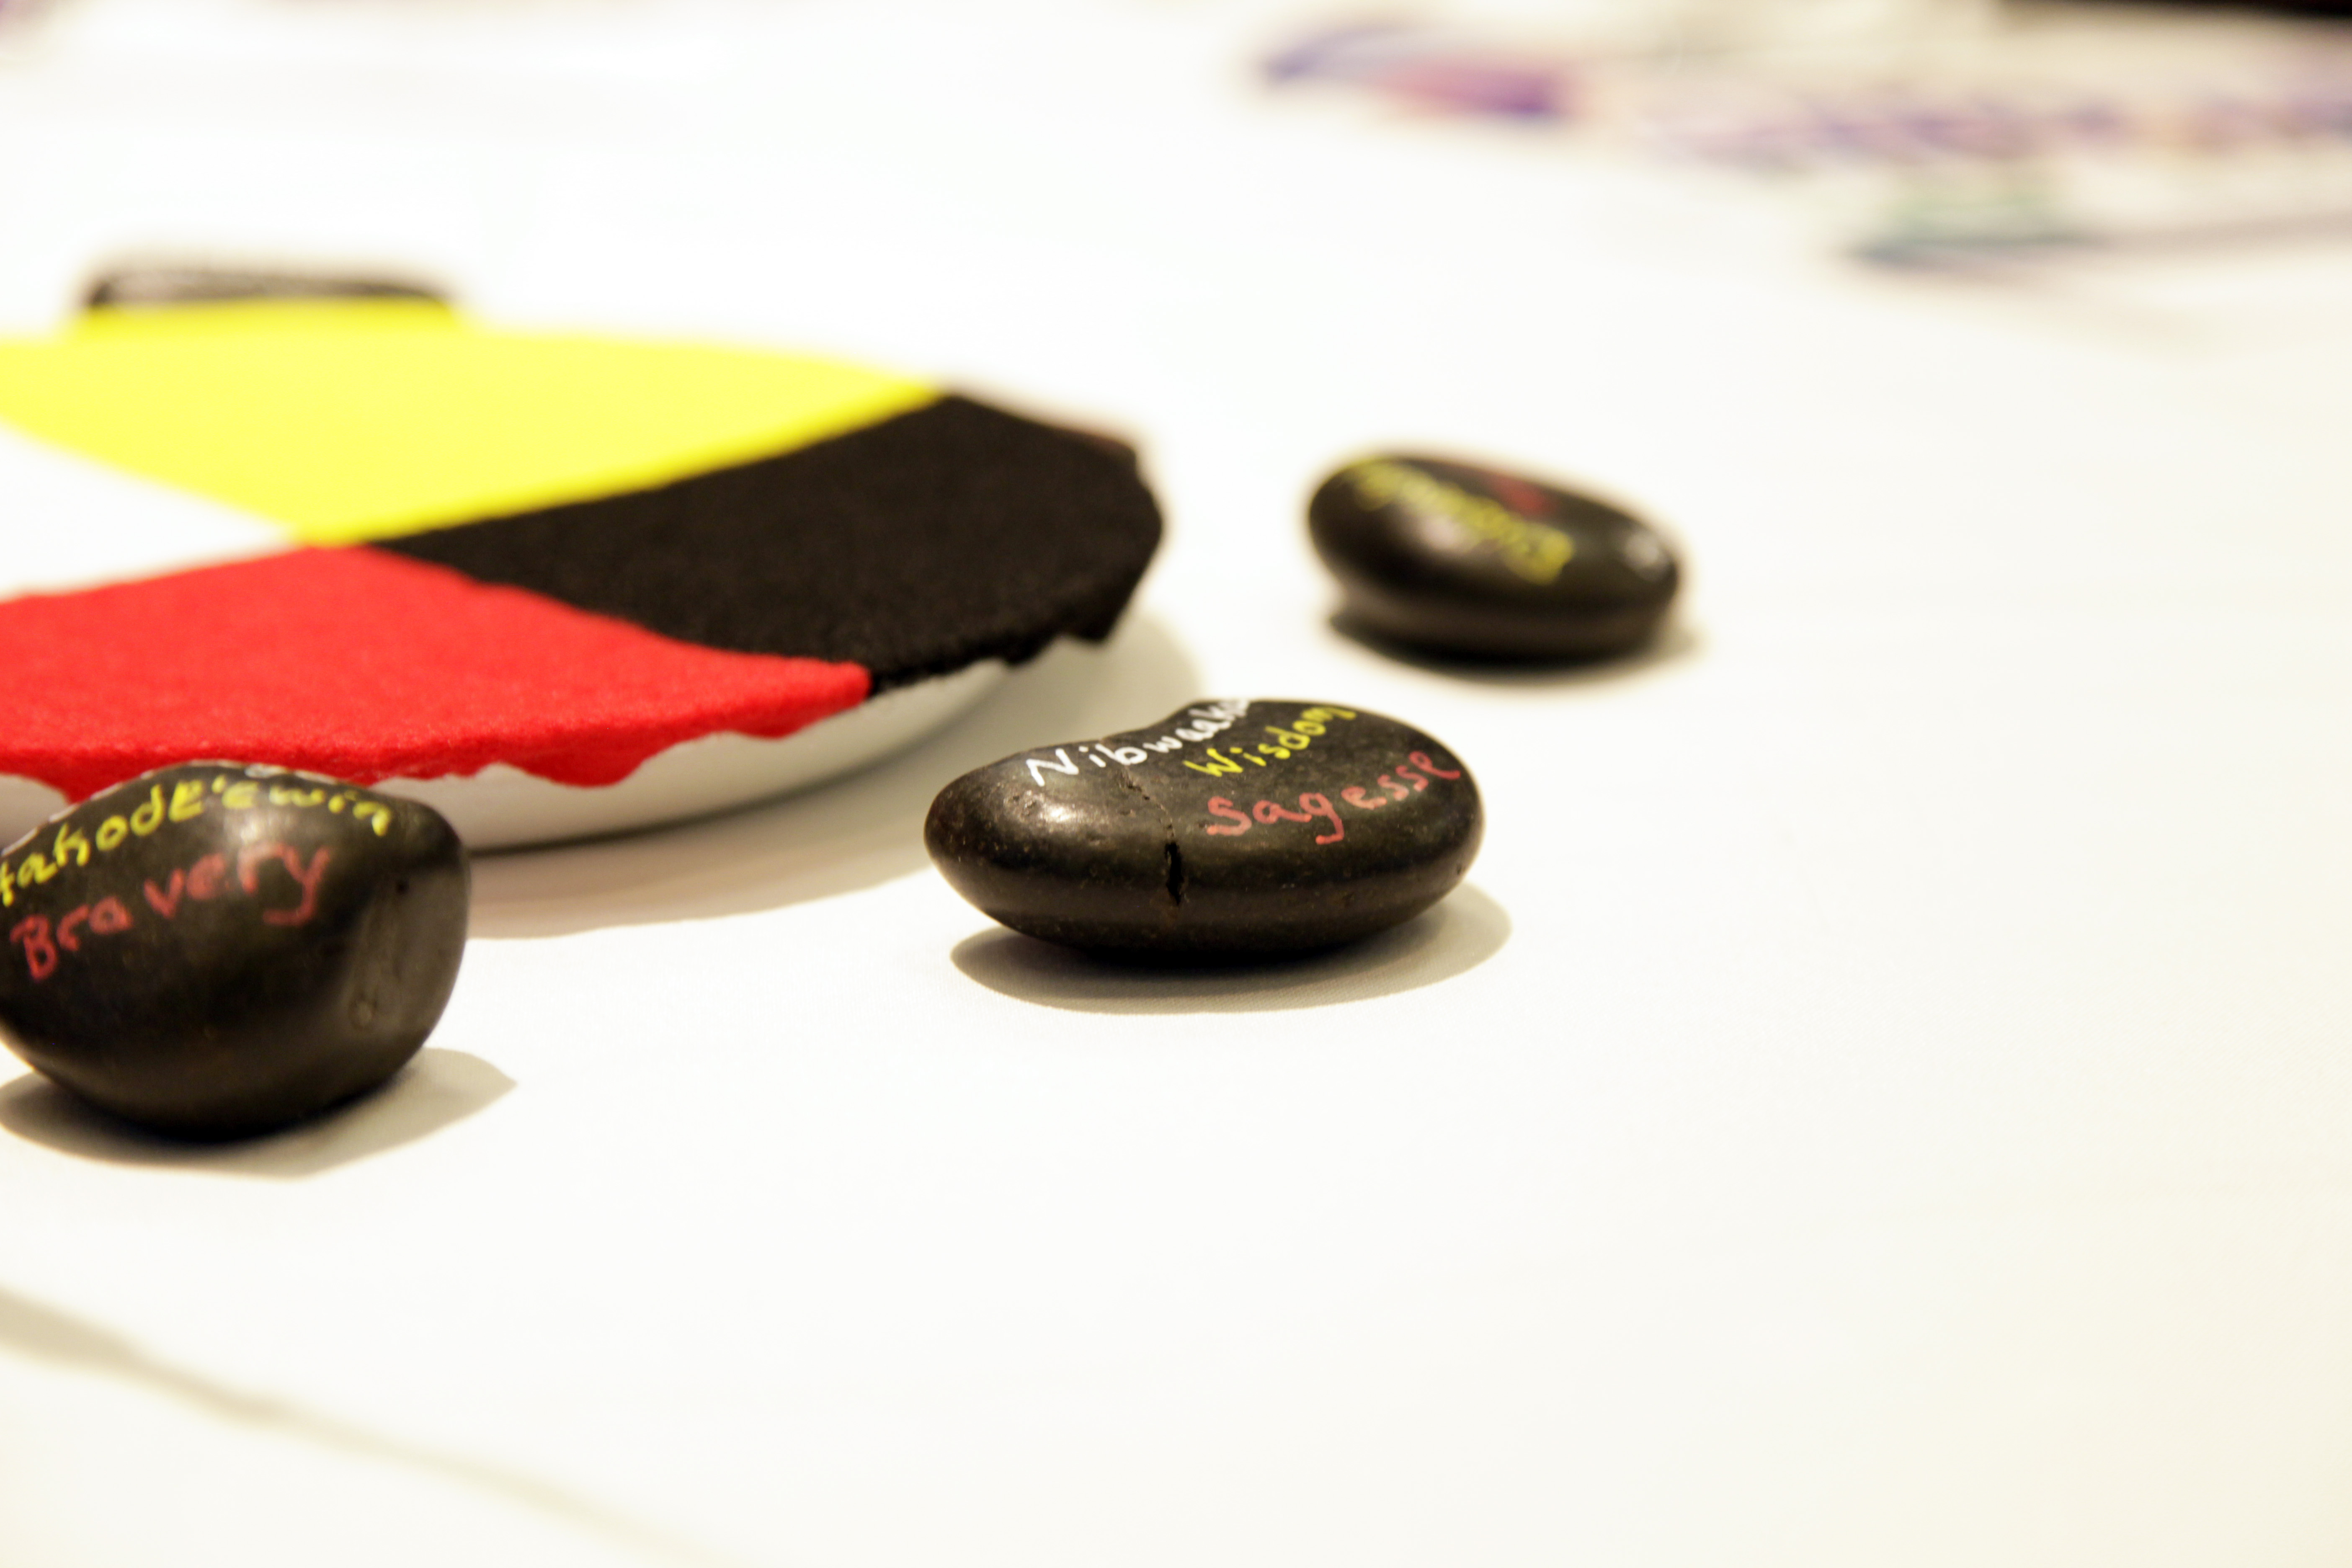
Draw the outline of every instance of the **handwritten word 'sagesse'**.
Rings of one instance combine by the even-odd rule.
[[[164,921],[175,920],[185,900],[205,903],[238,891],[255,900],[264,923],[292,927],[307,923],[316,914],[320,885],[332,855],[329,847],[317,847],[306,862],[298,849],[279,842],[266,841],[243,847],[236,855],[234,878],[226,855],[208,852],[185,868],[173,869],[164,882],[146,879],[141,890],[146,906]],[[61,953],[80,953],[86,935],[113,935],[132,929],[137,922],[121,898],[110,895],[73,909],[52,922],[47,915],[28,915],[9,929],[8,942],[21,950],[33,980],[43,981],[58,967]],[[261,872],[270,866],[281,866],[300,895],[296,902],[265,905]]]
[[[127,813],[108,816],[88,836],[70,823],[61,823],[47,849],[36,847],[0,868],[0,907],[13,907],[19,892],[47,882],[69,868],[88,868],[94,851],[102,857],[133,837],[150,837],[166,823],[191,820],[216,806],[228,811],[251,810],[263,805],[317,808],[366,821],[379,837],[390,832],[391,807],[346,786],[311,787],[291,773],[260,781],[226,772],[205,780],[182,780],[173,786],[167,801],[163,784],[152,785],[146,800]]]
[[[1213,836],[1240,836],[1252,830],[1254,824],[1328,822],[1331,831],[1315,837],[1317,845],[1337,844],[1344,839],[1347,828],[1340,814],[1327,795],[1312,792],[1300,794],[1297,811],[1271,798],[1259,798],[1245,814],[1229,797],[1214,796],[1206,803],[1208,813],[1223,821],[1206,824],[1204,831]],[[1380,775],[1370,788],[1359,784],[1340,790],[1341,801],[1360,811],[1378,811],[1429,787],[1432,778],[1456,782],[1464,776],[1462,771],[1443,769],[1424,752],[1415,751]]]

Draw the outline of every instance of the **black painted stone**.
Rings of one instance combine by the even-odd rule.
[[[381,1084],[415,1054],[437,1020],[454,984],[466,937],[469,879],[466,853],[452,827],[432,809],[311,774],[226,763],[192,763],[151,773],[62,813],[0,855],[0,1039],[43,1074],[119,1117],[183,1137],[224,1138],[276,1130]]]
[[[435,289],[404,279],[350,277],[176,264],[120,268],[95,279],[85,291],[85,309],[172,306],[263,300],[405,299],[431,302],[446,302]]]
[[[1599,500],[1493,469],[1422,457],[1386,456],[1349,464],[1321,484],[1308,505],[1309,531],[1316,549],[1344,588],[1347,620],[1371,636],[1434,653],[1505,659],[1575,659],[1624,653],[1650,638],[1678,588],[1679,566],[1664,540],[1642,520]]]
[[[936,797],[924,828],[928,851],[955,890],[998,921],[1033,936],[1091,950],[1226,957],[1300,952],[1352,941],[1402,922],[1434,903],[1462,879],[1477,850],[1484,826],[1478,790],[1465,763],[1432,736],[1378,714],[1333,703],[1231,700],[1200,702],[1139,731],[1034,749],[962,775]]]

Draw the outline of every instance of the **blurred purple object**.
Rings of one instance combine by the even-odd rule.
[[[1416,107],[1465,115],[1554,122],[1574,120],[1577,109],[1576,76],[1568,63],[1524,54],[1507,54],[1435,39],[1423,30],[1407,25],[1367,24],[1314,34],[1269,58],[1263,68],[1270,82],[1286,85],[1312,80],[1339,81],[1373,89]]]

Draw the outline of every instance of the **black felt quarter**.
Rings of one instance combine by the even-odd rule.
[[[1111,445],[951,395],[895,418],[796,450],[652,488],[376,542],[373,546],[456,569],[478,580],[525,588],[683,640],[728,650],[854,662],[868,669],[877,691],[952,671],[982,658],[1025,661],[1064,633],[1098,639],[1109,633],[1158,546],[1161,520],[1134,465]]]

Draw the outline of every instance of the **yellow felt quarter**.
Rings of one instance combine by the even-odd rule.
[[[271,519],[309,544],[347,543],[656,485],[838,436],[932,403],[939,394],[920,382],[834,362],[709,346],[488,331],[433,301],[399,299],[246,301],[158,310],[95,310],[62,337],[0,342],[0,417],[49,441]]]

